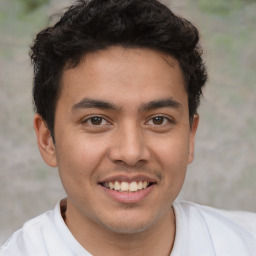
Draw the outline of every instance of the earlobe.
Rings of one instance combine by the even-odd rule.
[[[190,136],[189,154],[188,159],[188,164],[189,164],[193,161],[194,157],[195,138],[196,132],[198,127],[199,121],[199,115],[195,114],[197,115],[194,115],[193,120],[191,125]]]
[[[35,114],[34,119],[34,129],[36,133],[38,147],[40,151],[42,157],[47,164],[52,167],[56,167],[57,165],[56,155],[55,146],[50,132],[45,122],[39,114]]]

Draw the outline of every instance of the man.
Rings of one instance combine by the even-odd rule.
[[[34,126],[40,152],[45,162],[52,167],[58,167],[61,180],[67,196],[56,205],[55,209],[30,220],[1,247],[1,256],[18,255],[30,256],[39,255],[62,256],[81,255],[197,255],[256,255],[256,231],[252,225],[256,220],[256,215],[252,213],[239,213],[227,212],[186,202],[175,201],[181,189],[185,176],[187,165],[193,161],[195,136],[199,120],[197,112],[203,87],[207,79],[206,71],[201,56],[201,50],[198,44],[199,38],[197,29],[189,22],[176,16],[166,7],[155,0],[93,0],[91,1],[80,1],[70,7],[55,25],[47,28],[38,34],[31,49],[31,57],[34,64],[34,86],[33,91],[35,111]]]

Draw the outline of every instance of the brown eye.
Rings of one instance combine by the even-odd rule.
[[[101,125],[103,120],[103,118],[98,116],[94,116],[96,117],[91,117],[90,120],[91,124],[94,125]]]
[[[87,126],[88,127],[94,128],[98,127],[96,128],[101,128],[111,124],[111,123],[108,122],[104,117],[96,115],[92,116],[91,116],[86,119],[82,120],[82,124]]]
[[[164,117],[160,116],[157,116],[152,119],[154,125],[162,125],[164,122]]]

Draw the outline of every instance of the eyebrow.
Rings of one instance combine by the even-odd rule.
[[[75,112],[79,110],[80,109],[91,108],[106,109],[113,110],[117,110],[120,108],[115,105],[111,103],[101,100],[87,98],[83,98],[81,101],[72,106],[72,111]]]
[[[148,103],[143,103],[140,107],[140,111],[149,111],[157,109],[166,107],[171,108],[183,110],[182,104],[172,98],[166,98],[168,99],[163,99],[151,101]]]
[[[94,108],[110,110],[117,110],[115,111],[121,110],[121,108],[114,104],[106,101],[95,99],[87,98],[83,98],[82,100],[72,106],[72,111],[75,112],[79,110],[80,109],[90,108]],[[163,99],[151,101],[147,103],[142,103],[139,109],[140,112],[151,111],[157,109],[166,107],[178,109],[183,110],[182,105],[182,104],[171,98],[166,98],[168,99]]]

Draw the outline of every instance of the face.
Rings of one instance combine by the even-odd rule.
[[[171,205],[177,196],[182,186],[187,166],[193,159],[194,138],[198,120],[195,118],[191,128],[189,122],[188,99],[180,67],[175,59],[153,50],[145,49],[127,49],[120,47],[115,47],[87,54],[76,68],[65,70],[61,82],[61,92],[57,103],[55,119],[55,145],[50,138],[44,140],[46,147],[40,150],[47,164],[58,167],[61,179],[67,194],[68,202],[67,215],[71,221],[75,215],[86,223],[96,223],[99,227],[121,233],[131,233],[149,229],[162,218],[167,215]],[[40,127],[35,125],[39,139],[40,145]]]

